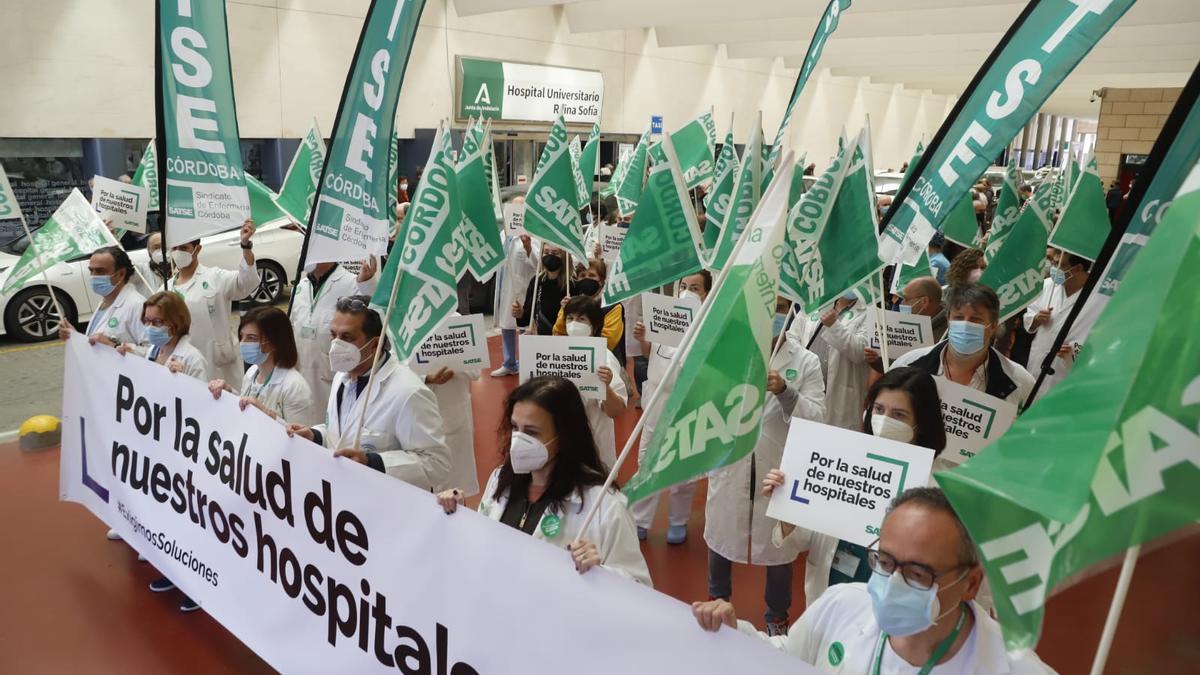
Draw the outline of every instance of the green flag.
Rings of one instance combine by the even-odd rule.
[[[1053,185],[1050,180],[1041,184],[1026,206],[1004,242],[981,276],[980,282],[996,291],[999,296],[1001,307],[1000,321],[1004,321],[1029,305],[1042,292],[1044,276],[1045,250],[1053,217],[1054,206]]]
[[[615,195],[619,212],[623,215],[633,214],[636,210],[644,185],[647,163],[647,156],[649,141],[649,130],[641,136],[635,147],[628,165],[615,189]]]
[[[788,217],[784,243],[785,249],[780,264],[779,294],[784,296],[797,303],[802,302],[803,292],[803,284],[795,275],[797,270],[796,251],[798,244],[797,233],[794,229],[796,221]],[[802,155],[796,163],[792,176],[792,182],[789,190],[788,205],[788,212],[789,216],[807,191],[804,181],[803,170],[805,166],[806,155]]]
[[[504,223],[502,206],[500,199],[500,190],[498,184],[498,176],[495,165],[494,148],[491,131],[491,123],[489,119],[485,124],[485,136],[483,141],[484,157],[483,163],[486,174],[492,201],[495,220],[498,228],[502,228]]]
[[[715,249],[728,214],[739,165],[733,138],[732,126],[733,122],[731,117],[730,127],[716,162],[713,187],[706,197],[706,220],[703,235],[705,250],[710,252]]]
[[[155,139],[150,139],[132,178],[132,184],[147,188],[148,198],[148,211],[160,211],[160,195],[158,181],[158,170],[157,155]]]
[[[459,241],[466,253],[466,265],[477,280],[486,281],[504,262],[500,230],[495,218],[492,197],[485,164],[485,149],[486,131],[482,123],[474,126],[465,133],[462,148],[456,170],[457,197],[462,215],[461,229]]]
[[[397,225],[397,210],[399,203],[398,144],[400,139],[398,133],[393,129],[391,141],[389,145],[387,154],[388,158],[387,210],[388,230],[389,234],[396,231]]]
[[[616,191],[629,167],[629,162],[632,156],[632,149],[626,149],[621,152],[617,164],[609,181],[600,191],[600,197],[609,198],[614,196]]]
[[[577,198],[575,176],[569,151],[564,120],[560,115],[552,128],[540,160],[541,167],[535,174],[527,193],[524,226],[529,235],[550,244],[560,247],[580,261],[588,259],[583,244],[583,236],[580,214],[575,202]]]
[[[634,216],[616,259],[610,266],[602,303],[611,305],[672,282],[684,276],[699,272],[702,268],[698,225],[670,139],[663,139],[664,161],[652,165],[639,208]]]
[[[595,123],[591,131],[588,140],[582,150],[579,161],[581,172],[588,187],[589,201],[593,185],[599,170],[600,128],[599,124]]]
[[[760,433],[780,262],[783,246],[785,213],[793,168],[791,153],[785,156],[787,164],[768,189],[723,277],[707,299],[690,345],[684,346],[677,378],[638,471],[624,489],[631,504],[658,491],[737,461],[752,451]]]
[[[942,225],[944,238],[967,248],[978,248],[981,244],[981,234],[976,215],[972,193],[969,190],[951,211]]]
[[[276,204],[291,216],[295,222],[307,227],[312,206],[315,199],[322,169],[324,165],[326,152],[325,144],[314,118],[311,126],[298,147],[283,181],[280,192],[275,199]]]
[[[0,293],[7,294],[18,288],[28,280],[59,263],[87,255],[99,248],[119,245],[93,208],[78,190],[74,188],[67,198],[45,223],[32,233],[32,241],[9,271]],[[0,183],[0,196],[8,185],[5,177]],[[18,211],[8,217],[20,217]],[[0,209],[4,202],[0,197]],[[0,168],[0,178],[4,174]]]
[[[1194,329],[1200,322],[1200,304],[1195,301],[1195,275],[1200,266],[1200,167],[1193,168],[1167,214],[1096,323],[1070,375],[1020,417],[1004,436],[959,468],[936,475],[979,548],[1009,649],[1034,648],[1040,631],[1046,596],[1066,577],[1134,546],[1200,520],[1200,366],[1200,343]]]
[[[686,186],[691,189],[712,180],[716,134],[711,108],[670,135],[671,140],[674,145],[684,177]],[[655,162],[665,161],[665,156],[660,143],[655,143],[649,150],[651,159]]]
[[[708,266],[718,270],[724,267],[742,234],[761,197],[763,171],[761,113],[750,142],[746,147],[733,189],[732,202],[722,224],[719,237]]]
[[[251,174],[246,174],[245,178],[250,200],[250,218],[259,226],[281,220],[292,221],[291,216],[276,204],[277,196],[272,190]]]
[[[1095,156],[1093,155],[1077,181],[1050,239],[1050,245],[1094,262],[1110,231],[1110,223],[1102,182],[1099,175]]]
[[[990,264],[1020,216],[1021,204],[1019,190],[1021,180],[1014,155],[1010,160],[1005,173],[989,233],[987,246],[985,250],[985,261]]]
[[[457,184],[454,164],[450,156],[450,134],[440,128],[421,179],[393,250],[381,275],[371,304],[383,315],[390,304],[393,308],[386,329],[399,361],[406,361],[444,318],[454,311],[457,305],[456,283],[466,266],[466,253],[458,241],[462,216],[457,198]]]
[[[922,252],[915,264],[911,265],[901,263],[896,265],[892,278],[891,293],[899,295],[908,283],[916,279],[931,276],[937,277],[930,261],[927,248]],[[924,144],[919,141],[912,158],[907,165],[900,183],[903,184],[914,169],[924,151]]]
[[[572,138],[568,147],[570,156],[573,177],[575,182],[576,190],[576,201],[577,209],[582,210],[589,207],[590,197],[590,190],[588,186],[589,181],[585,181],[580,162],[582,157],[582,147],[578,134]]]

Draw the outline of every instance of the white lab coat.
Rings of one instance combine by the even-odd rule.
[[[575,492],[564,503],[560,512],[548,507],[533,534],[534,538],[564,549],[572,541],[580,537],[594,544],[599,552],[602,567],[651,588],[652,581],[637,538],[634,522],[628,510],[624,495],[613,489],[604,492],[602,485],[587,487],[582,494]],[[500,521],[508,502],[508,493],[495,495],[499,472],[497,468],[491,475],[478,508],[479,512],[495,521]],[[542,529],[542,523],[551,512],[561,519],[559,531],[554,537],[548,539]],[[603,499],[602,505],[586,531],[581,534],[580,528],[594,501],[599,498]]]
[[[1033,335],[1026,368],[1035,379],[1065,320],[1069,315],[1081,294],[1079,290],[1068,297],[1063,286],[1055,285],[1051,279],[1045,279],[1042,291],[1036,300],[1026,308],[1023,318],[1024,328]],[[1038,399],[1060,381],[1065,378],[1071,367],[1067,361],[1056,356],[1053,362],[1054,373],[1047,375],[1038,391]],[[1086,337],[1087,322],[1077,319],[1072,325],[1063,346],[1073,346],[1081,344]],[[1050,319],[1035,329],[1031,328],[1034,315],[1045,309],[1052,309]]]
[[[843,312],[832,326],[821,326],[818,340],[822,340],[829,346],[827,366],[826,408],[825,423],[851,430],[861,430],[863,405],[867,389],[867,380],[871,371],[864,355],[864,349],[870,345],[867,329],[872,324],[866,321],[868,311],[874,311],[873,307],[866,305],[860,300]]]
[[[668,380],[664,381],[664,375],[678,352],[678,348],[652,343],[648,357],[647,378],[643,385],[643,415],[645,419],[639,441],[638,454],[639,466],[644,462],[646,453],[665,405],[676,380],[678,371]],[[669,496],[669,526],[686,525],[690,515],[692,499],[699,479],[672,486],[666,490]],[[649,528],[657,509],[661,493],[657,493],[631,505],[631,509],[638,527]],[[657,392],[659,397],[652,409],[644,407]],[[640,349],[640,341],[634,341]]]
[[[207,384],[210,380],[209,364],[201,351],[191,343],[190,336],[184,336],[179,339],[165,365],[169,366],[172,361],[181,364],[183,373]],[[154,361],[158,351],[152,347],[144,355],[149,360]]]
[[[239,258],[239,269],[235,271],[199,265],[187,283],[179,284],[177,276],[168,281],[168,289],[177,292],[184,298],[191,316],[190,336],[194,345],[201,351],[209,365],[211,379],[222,379],[228,382],[239,382],[243,372],[235,329],[231,319],[232,303],[248,296],[260,282],[255,266],[247,265],[244,258]]]
[[[761,432],[754,451],[744,458],[709,474],[704,538],[711,550],[731,561],[766,566],[792,563],[801,549],[799,545],[779,547],[772,542],[772,530],[776,521],[766,516],[768,499],[761,495],[760,484],[767,471],[780,466],[791,417],[820,421],[825,417],[825,394],[818,360],[794,335],[789,337],[771,362],[771,367],[785,379],[788,391],[779,397],[767,392]],[[781,397],[787,399],[794,395],[795,401],[791,411],[786,409]]]
[[[338,265],[329,274],[314,301],[312,283],[308,275],[303,275],[294,290],[290,318],[294,332],[298,355],[297,368],[307,383],[313,397],[313,409],[305,414],[315,423],[323,419],[334,375],[329,364],[328,353],[332,339],[329,331],[338,298],[353,295],[371,295],[375,291],[378,275],[363,283],[358,283],[356,275]]]
[[[497,271],[496,282],[494,316],[496,327],[507,330],[513,330],[517,328],[516,320],[512,315],[511,307],[514,302],[524,303],[526,290],[536,271],[537,261],[540,256],[541,244],[536,240],[531,240],[531,252],[527,255],[519,237],[507,236],[505,243],[505,260],[503,266]]]
[[[600,458],[607,468],[611,468],[615,464],[616,456],[615,423],[613,418],[609,417],[602,408],[603,400],[586,398],[584,402],[590,428],[599,453]],[[610,386],[615,394],[624,402],[628,403],[628,391],[622,373],[623,369],[620,363],[610,350],[605,350],[606,360],[605,365],[613,372],[613,378]]]
[[[309,387],[298,370],[276,367],[270,374],[266,382],[261,384],[256,381],[260,368],[253,364],[244,375],[238,396],[255,398],[267,409],[276,415],[279,422],[311,425],[321,420],[307,417],[312,407],[312,395]]]
[[[145,297],[130,283],[126,283],[109,307],[96,310],[86,327],[86,336],[105,336],[117,344],[137,344],[143,342],[144,327],[141,321],[141,314]]]
[[[422,489],[442,490],[449,475],[450,460],[443,433],[443,424],[435,395],[411,369],[389,357],[377,373],[361,437],[360,448],[365,451],[378,453],[383,462],[386,473]],[[347,373],[338,373],[334,379],[327,406],[325,423],[312,428],[321,433],[323,444],[333,450],[353,446],[365,395],[350,399],[355,386]],[[345,382],[347,389],[343,394],[345,415],[339,410],[338,391]]]
[[[460,489],[467,498],[479,493],[473,433],[473,417],[470,396],[470,383],[481,376],[478,368],[466,371],[455,371],[453,377],[447,383],[428,385],[436,397],[443,422],[445,441],[449,450],[450,466],[446,487]]]
[[[997,395],[988,391],[988,370],[993,367],[992,359],[999,359],[999,367],[1003,373],[1012,383],[1012,390],[1006,395],[998,397],[1019,406],[1025,401],[1034,383],[1034,378],[1024,367],[996,352],[993,347],[988,349],[992,349],[989,359],[978,367],[968,387],[993,395]],[[937,361],[937,370],[929,374],[945,377],[945,357],[944,350],[949,348],[946,339],[932,346],[911,350],[898,358],[891,364],[891,369],[902,367],[913,366],[915,361],[922,360],[936,350],[941,350],[941,356]]]

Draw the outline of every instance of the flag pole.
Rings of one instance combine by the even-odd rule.
[[[537,334],[537,326],[536,324],[539,301],[538,295],[539,291],[539,285],[543,270],[542,261],[542,255],[538,255],[537,266],[535,272],[533,292],[531,299],[531,311],[529,327],[533,329],[533,333],[529,333],[527,328],[527,334]],[[531,253],[533,251],[531,242]]]
[[[1141,548],[1140,543],[1127,549],[1108,614],[1090,673],[1092,675],[1102,675],[1112,644],[1116,629]]]
[[[29,246],[32,247],[39,268],[41,268],[42,276],[56,311],[59,317],[59,327],[60,329],[67,320],[66,315],[49,280],[48,270],[43,261],[40,248],[36,242],[28,226],[27,220],[23,211],[20,211],[20,220],[25,233],[29,241]]]
[[[880,330],[880,351],[884,373],[890,368],[891,361],[889,357],[889,349],[888,344],[889,340],[886,320],[886,316],[884,308],[885,302],[885,295],[883,277],[885,271],[881,268],[879,272],[878,281],[878,287],[880,294],[880,302],[876,306],[877,314]],[[873,275],[872,280],[872,285],[874,286],[875,279]]]
[[[365,418],[371,403],[371,396],[379,369],[380,359],[384,343],[387,339],[387,329],[394,306],[399,284],[404,272],[398,266],[389,298],[389,301],[382,321],[383,331],[378,338],[374,354],[362,409],[357,421],[353,447],[360,450],[361,433],[365,423]]]

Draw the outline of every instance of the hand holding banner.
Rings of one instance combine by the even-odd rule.
[[[652,343],[674,347],[678,347],[689,325],[694,322],[701,303],[697,298],[685,298],[668,296],[655,293],[642,293],[643,316],[646,329],[646,340]]]
[[[98,212],[102,221],[112,221],[113,227],[119,231],[131,231],[142,233],[146,231],[148,196],[146,188],[133,184],[127,184],[98,175],[93,178],[92,205]]]

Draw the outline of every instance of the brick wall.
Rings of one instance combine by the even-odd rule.
[[[1106,185],[1117,176],[1122,154],[1149,154],[1158,135],[1181,92],[1181,88],[1165,88],[1125,89],[1107,88],[1103,97],[1098,125],[1096,150],[1101,179]]]

